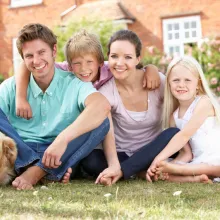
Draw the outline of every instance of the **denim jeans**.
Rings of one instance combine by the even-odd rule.
[[[169,128],[165,130],[151,142],[144,146],[130,157],[129,157],[123,152],[117,152],[120,164],[121,164],[121,169],[123,173],[123,177],[126,179],[130,178],[132,175],[136,174],[141,171],[146,170],[148,169],[154,159],[166,146],[172,138],[179,130],[178,128]],[[81,162],[81,164],[83,168],[89,175],[97,177],[106,167],[107,169],[107,163],[104,154],[102,150],[95,149],[88,157],[84,158]]]
[[[73,140],[69,143],[65,152],[61,158],[62,164],[58,168],[54,169],[49,169],[44,167],[41,161],[44,152],[51,143],[35,143],[31,142],[27,143],[23,142],[22,140],[16,131],[12,126],[5,115],[0,108],[0,131],[12,138],[16,142],[18,151],[18,155],[15,164],[15,170],[17,174],[20,174],[27,166],[31,165],[35,165],[40,167],[48,173],[45,178],[52,180],[60,180],[66,171],[69,167],[73,167],[79,163],[79,161],[85,157],[102,141],[109,130],[109,120],[105,119],[103,123],[97,128],[89,132],[84,134],[77,138]]]

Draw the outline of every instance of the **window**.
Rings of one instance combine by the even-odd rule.
[[[11,7],[20,7],[34,5],[41,4],[42,2],[42,0],[11,0]]]
[[[168,19],[164,19],[163,22],[163,26],[164,52],[172,56],[179,55],[184,55],[184,45],[191,43],[195,43],[199,41],[202,37],[201,28],[200,16],[189,16],[187,17],[176,18]]]
[[[22,59],[17,49],[16,42],[17,38],[14,38],[12,44],[13,42],[13,48],[12,46],[13,52],[13,67],[14,73],[15,75],[18,70],[20,64],[22,60]]]

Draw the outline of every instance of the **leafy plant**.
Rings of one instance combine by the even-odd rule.
[[[68,23],[65,27],[57,26],[54,31],[55,33],[58,37],[58,48],[57,61],[64,61],[65,59],[63,51],[65,44],[70,37],[75,33],[83,29],[85,29],[89,32],[97,34],[97,36],[99,36],[103,49],[104,57],[105,55],[105,60],[107,60],[107,45],[111,35],[118,30],[124,28],[124,26],[120,25],[113,24],[112,21],[104,20],[106,21],[101,21],[98,19],[94,20],[89,20],[85,18],[84,18],[78,22],[72,22]]]

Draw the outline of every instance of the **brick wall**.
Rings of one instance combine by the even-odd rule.
[[[161,16],[168,15],[187,13],[201,11],[202,36],[215,36],[216,34],[220,34],[220,16],[219,18],[220,0],[159,0],[155,1],[149,0],[121,0],[124,6],[137,18],[137,22],[133,24],[129,25],[129,29],[135,31],[143,41],[144,45],[154,45],[162,50],[163,46],[162,31],[162,21]]]
[[[150,45],[154,45],[162,50],[163,46],[162,31],[162,20],[160,16],[201,11],[202,35],[205,36],[215,35],[220,33],[220,20],[219,16],[220,0],[159,0],[155,1],[149,0],[121,0],[122,4],[138,19],[135,23],[128,26],[129,28],[137,33],[145,46]],[[47,0],[43,0],[43,4],[35,6],[19,8],[13,9],[9,8],[10,0],[1,0],[0,5],[0,73],[7,74],[12,67],[12,40],[20,29],[28,22],[40,22],[52,27],[60,22],[60,14],[74,4],[75,4],[75,0]],[[78,4],[94,1],[96,0],[76,0]]]
[[[75,4],[75,0],[43,0],[43,3],[39,5],[15,8],[10,8],[10,0],[1,0],[0,3],[0,49],[1,53],[0,54],[0,73],[6,75],[7,75],[9,71],[13,68],[12,57],[12,39],[15,38],[19,30],[26,24],[32,22],[37,22],[45,24],[51,28],[56,25],[60,23],[60,14],[64,11],[70,7]]]

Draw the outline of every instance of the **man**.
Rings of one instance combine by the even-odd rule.
[[[15,98],[16,94],[14,77],[10,78],[2,83],[0,87],[0,106],[2,110],[0,113],[0,130],[10,137],[14,139],[17,144],[18,152],[18,156],[15,163],[15,171],[20,175],[11,184],[17,189],[31,189],[37,182],[43,178],[60,181],[66,172],[67,180],[71,171],[69,168],[77,164],[80,160],[86,156],[103,140],[109,129],[109,122],[106,118],[110,110],[110,106],[107,100],[99,93],[94,89],[91,83],[85,83],[76,78],[72,73],[59,70],[54,67],[54,60],[57,52],[56,43],[56,37],[49,28],[40,24],[27,24],[19,33],[17,44],[18,50],[31,74],[30,80],[28,88],[27,98],[33,110],[33,117],[29,120],[17,117],[15,107]]]

